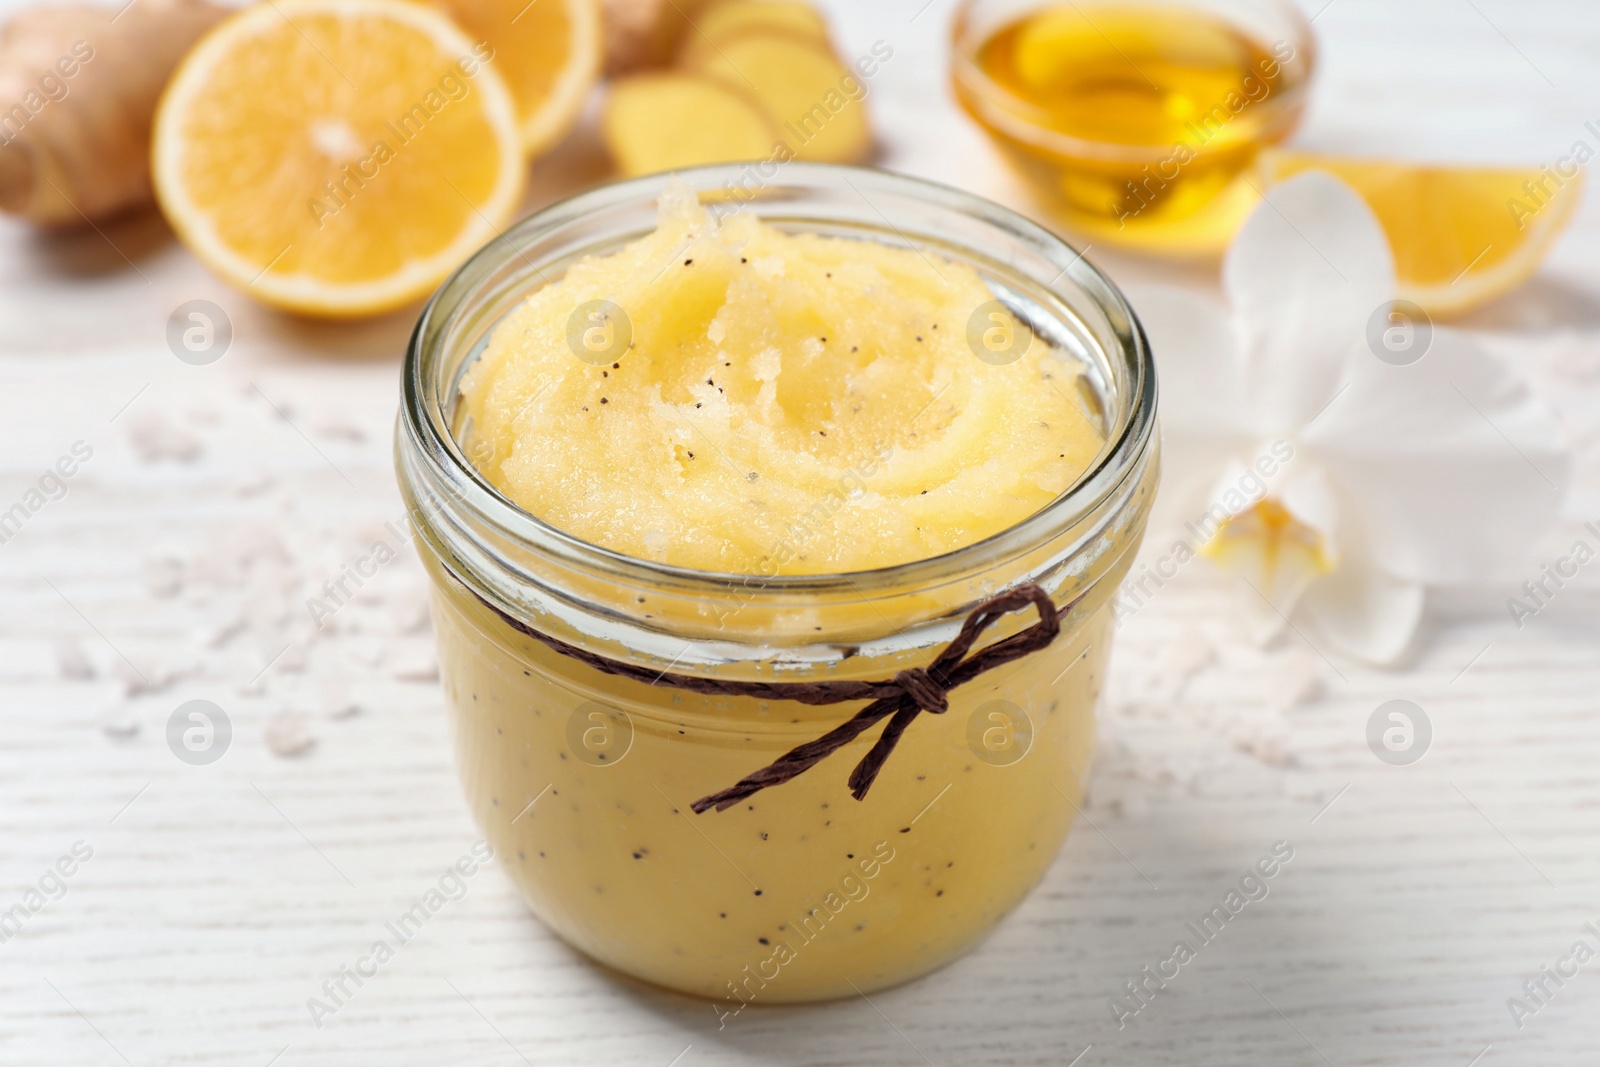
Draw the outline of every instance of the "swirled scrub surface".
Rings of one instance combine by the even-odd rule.
[[[684,187],[662,196],[658,229],[611,254],[586,258],[530,296],[500,323],[461,386],[472,428],[469,452],[487,478],[518,505],[568,534],[631,556],[706,571],[765,575],[851,572],[934,557],[982,540],[1036,512],[1074,484],[1102,448],[1102,431],[1085,412],[1080,366],[1017,323],[971,267],[916,250],[874,241],[785,232],[744,212],[717,219]]]

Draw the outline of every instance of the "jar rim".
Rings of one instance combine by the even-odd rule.
[[[570,534],[512,502],[465,455],[441,396],[440,360],[448,358],[449,329],[496,270],[517,256],[530,263],[525,249],[590,215],[634,203],[654,203],[671,183],[685,182],[701,196],[732,191],[751,164],[721,164],[613,182],[561,200],[520,220],[474,254],[441,285],[423,309],[405,350],[397,447],[401,479],[421,477],[455,508],[464,508],[504,540],[587,571],[602,573],[637,587],[665,587],[684,594],[718,595],[740,587],[753,599],[778,602],[821,595],[860,597],[873,588],[937,588],[1025,551],[1088,516],[1121,492],[1140,472],[1156,435],[1157,379],[1148,341],[1133,310],[1119,289],[1070,244],[1013,210],[942,183],[863,167],[786,161],[760,191],[844,183],[876,210],[868,193],[910,197],[962,214],[1005,233],[1059,271],[1046,288],[1057,296],[1067,282],[1099,308],[1116,338],[1115,353],[1124,382],[1119,411],[1108,413],[1108,440],[1093,464],[1056,498],[1018,522],[983,539],[939,555],[866,570],[819,574],[747,574],[700,570],[628,555]],[[465,363],[452,374],[457,383]]]

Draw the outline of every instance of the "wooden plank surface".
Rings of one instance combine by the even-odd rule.
[[[390,461],[399,354],[411,315],[346,328],[287,322],[214,282],[152,219],[60,238],[0,225],[0,511],[81,440],[93,455],[0,551],[0,913],[44,880],[51,899],[0,947],[0,1063],[113,1065],[710,1064],[1450,1065],[1581,1064],[1600,1056],[1600,958],[1516,1026],[1506,1002],[1600,922],[1600,580],[1587,571],[1521,631],[1510,623],[1501,588],[1436,596],[1414,659],[1393,672],[1328,661],[1297,641],[1257,651],[1231,627],[1222,581],[1191,567],[1120,632],[1091,804],[1044,883],[975,953],[927,979],[865,999],[799,1009],[751,1009],[721,1030],[709,1005],[620,980],[584,962],[534,921],[491,867],[320,1029],[305,1002],[477,839],[458,794],[432,661],[420,566],[408,549],[321,632],[303,602],[400,514]],[[1600,115],[1600,8],[1572,2],[1334,0],[1317,18],[1325,63],[1303,144],[1442,159],[1553,161]],[[1579,458],[1561,546],[1600,511],[1600,207],[1588,204],[1532,288],[1469,319],[1557,405]],[[885,164],[1027,206],[1025,196],[945,89],[946,0],[837,1],[834,21],[847,54],[887,40],[896,52],[871,87]],[[1120,1030],[1106,1004],[1278,840],[1295,850],[1269,890]],[[1412,767],[1387,767],[1366,748],[1365,723],[1377,704],[1401,696],[1426,708],[1435,729],[1431,751]],[[233,320],[233,347],[210,367],[179,363],[163,339],[170,309],[196,297],[216,301]],[[189,698],[224,706],[236,731],[228,757],[211,767],[185,766],[166,747],[167,716]],[[604,173],[592,135],[582,132],[536,170],[536,204]],[[1215,285],[1206,269],[1160,267],[1092,250],[1117,280]],[[334,678],[346,679],[357,714],[332,718]],[[268,728],[281,748],[299,729],[315,743],[295,758],[273,754]],[[76,848],[93,853],[57,882],[46,873]]]

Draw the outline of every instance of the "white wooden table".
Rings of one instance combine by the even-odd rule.
[[[223,288],[150,218],[54,239],[0,223],[0,511],[81,440],[94,454],[0,551],[0,913],[44,880],[52,895],[0,948],[0,1061],[9,1064],[639,1064],[1026,1064],[1137,1065],[1580,1064],[1600,1061],[1600,958],[1516,1027],[1506,1001],[1581,938],[1599,950],[1600,818],[1600,580],[1588,570],[1520,632],[1510,623],[1503,588],[1440,595],[1412,660],[1394,672],[1323,660],[1301,644],[1254,650],[1225,622],[1221,581],[1192,567],[1121,632],[1091,806],[1042,886],[976,952],[929,978],[863,1001],[746,1012],[721,1031],[708,1004],[618,980],[588,964],[532,920],[498,871],[487,870],[320,1030],[305,1003],[476,840],[454,780],[417,563],[409,549],[319,633],[303,602],[401,513],[389,461],[399,357],[413,313],[353,327],[292,323]],[[1302,143],[1318,147],[1447,159],[1554,161],[1600,116],[1600,10],[1579,0],[1336,0],[1317,18],[1325,62]],[[1534,286],[1468,320],[1557,403],[1580,459],[1561,547],[1600,512],[1600,206],[1590,202]],[[944,83],[947,0],[838,1],[835,22],[847,53],[885,39],[896,52],[871,87],[887,165],[1027,206],[980,134],[957,113]],[[1167,950],[1278,839],[1296,850],[1270,889],[1121,1030],[1106,999]],[[1364,741],[1368,715],[1396,696],[1418,702],[1434,723],[1432,750],[1409,768],[1381,764]],[[198,368],[175,360],[163,338],[169,311],[199,297],[228,310],[235,340],[220,362]],[[190,698],[222,705],[235,731],[227,756],[210,767],[180,763],[165,743],[168,715]],[[604,173],[592,136],[582,133],[536,170],[539,203]],[[1121,282],[1159,278],[1213,287],[1213,271],[1155,266],[1093,251]],[[329,678],[345,678],[356,713],[338,717]],[[76,847],[93,855],[56,883],[47,873]]]

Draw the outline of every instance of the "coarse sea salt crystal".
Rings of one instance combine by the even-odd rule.
[[[438,668],[434,642],[430,640],[405,639],[396,641],[387,648],[384,658],[392,676],[400,681],[433,681],[438,679]]]
[[[127,740],[137,736],[141,728],[141,723],[131,707],[123,699],[112,699],[101,716],[101,730],[107,736],[117,740]]]
[[[202,448],[200,439],[172,424],[161,412],[143,412],[130,420],[128,426],[129,441],[138,457],[148,464],[167,459],[189,463],[200,456]]]
[[[81,643],[72,639],[64,639],[56,643],[55,648],[58,670],[62,678],[72,680],[87,680],[95,677],[95,670]]]
[[[277,712],[269,720],[263,733],[268,748],[274,755],[284,758],[292,758],[305,754],[315,743],[315,738],[311,733],[306,719],[303,715],[293,712]]]
[[[356,715],[360,710],[359,702],[354,699],[346,682],[341,679],[326,679],[318,683],[318,705],[322,713],[330,719],[344,719]]]

